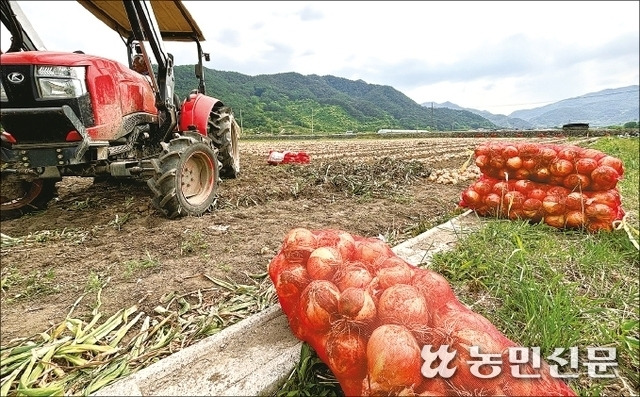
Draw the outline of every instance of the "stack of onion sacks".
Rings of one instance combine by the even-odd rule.
[[[472,209],[483,216],[496,216],[513,219],[525,219],[535,222],[542,222],[557,228],[584,228],[589,231],[612,230],[614,221],[622,219],[624,212],[621,207],[617,183],[625,173],[622,160],[594,149],[587,149],[571,145],[495,142],[478,145],[475,150],[475,161],[482,173],[481,178],[462,192],[460,206]]]
[[[512,377],[507,359],[508,347],[517,346],[494,327],[487,319],[465,307],[455,296],[448,282],[436,272],[414,267],[395,255],[385,243],[379,240],[357,236],[338,230],[313,230],[294,228],[287,233],[280,251],[269,264],[269,275],[275,286],[281,306],[296,337],[308,343],[333,372],[346,395],[447,395],[485,390],[504,395],[576,395],[562,380],[551,377],[545,363],[538,371],[540,378],[520,379]],[[427,377],[422,373],[423,361],[421,354],[424,345],[432,345],[432,352],[445,344],[458,351],[456,362],[458,369],[451,378]],[[466,360],[470,358],[469,347],[478,345],[481,353],[500,353],[503,357],[502,374],[492,379],[478,379],[471,374]]]

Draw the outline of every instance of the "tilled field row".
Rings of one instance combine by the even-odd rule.
[[[468,157],[472,151],[482,140],[475,138],[425,138],[421,139],[392,139],[378,140],[372,145],[370,140],[330,140],[286,141],[252,142],[241,149],[242,153],[248,155],[265,156],[265,160],[271,150],[280,151],[304,151],[310,154],[311,158],[318,160],[348,158],[357,158],[361,159],[378,158],[385,156],[403,159],[412,159],[423,161],[436,157],[440,160],[444,160]],[[512,140],[523,140],[517,138]]]

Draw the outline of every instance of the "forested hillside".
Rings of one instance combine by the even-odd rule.
[[[427,109],[391,87],[366,83],[362,80],[354,81],[333,76],[303,75],[296,73],[250,76],[234,72],[219,71],[205,68],[206,93],[221,100],[233,109],[237,119],[242,122],[245,133],[330,133],[350,131],[359,132],[371,132],[380,129],[412,129],[445,131],[484,128],[495,128],[494,124],[480,116],[464,110],[440,109]],[[175,67],[176,91],[182,99],[197,85],[192,64]]]

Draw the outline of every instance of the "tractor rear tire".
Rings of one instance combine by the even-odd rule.
[[[16,218],[30,212],[45,209],[57,193],[55,185],[58,180],[50,179],[36,179],[32,181],[8,180],[3,177],[0,201],[0,218],[3,220]]]
[[[222,107],[215,108],[211,111],[208,123],[208,127],[207,135],[213,141],[214,145],[218,150],[218,159],[222,164],[220,172],[221,176],[227,178],[236,178],[240,171],[240,156],[238,144],[240,129],[229,107]]]
[[[154,195],[152,201],[153,205],[171,219],[186,215],[191,216],[201,216],[213,206],[216,197],[219,180],[219,164],[215,150],[207,137],[195,132],[188,132],[183,135],[172,140],[168,143],[159,158],[151,160],[156,174],[146,182]]]

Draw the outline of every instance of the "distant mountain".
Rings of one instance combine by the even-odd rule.
[[[467,110],[483,117],[500,127],[505,128],[530,129],[537,128],[549,128],[560,127],[566,123],[582,122],[589,123],[591,127],[604,127],[614,125],[620,125],[630,121],[638,121],[640,114],[639,100],[640,96],[640,89],[638,85],[606,90],[587,94],[579,97],[567,99],[538,108],[514,111],[509,115],[496,115],[486,111],[468,108],[464,108],[450,102],[438,103],[433,104],[434,108],[446,108],[460,110]],[[422,106],[431,107],[431,102],[424,102]]]
[[[243,124],[243,129],[248,132],[291,133],[362,131],[376,131],[380,129],[427,129],[443,131],[484,128],[489,129],[497,127],[485,118],[467,110],[441,108],[432,110],[420,105],[393,87],[366,83],[361,80],[354,81],[333,76],[303,75],[294,72],[268,75],[249,76],[234,72],[205,69],[205,75],[207,94],[220,99],[234,110],[235,115]],[[175,66],[176,92],[182,99],[196,86],[192,65]]]
[[[585,122],[594,127],[600,127],[623,124],[630,121],[638,121],[640,116],[640,86],[633,85],[614,89],[608,89],[583,95],[578,97],[567,99],[538,108],[526,110],[519,110],[511,113],[509,117],[517,117],[528,121],[536,127],[552,127],[575,122]]]
[[[470,108],[464,108],[448,101],[443,103],[433,103],[434,108],[447,108],[457,110],[466,110],[478,115],[490,121],[498,127],[508,129],[532,129],[534,125],[520,118],[509,117],[501,114],[493,114],[487,111]],[[431,102],[426,102],[421,105],[429,108],[432,104]]]

